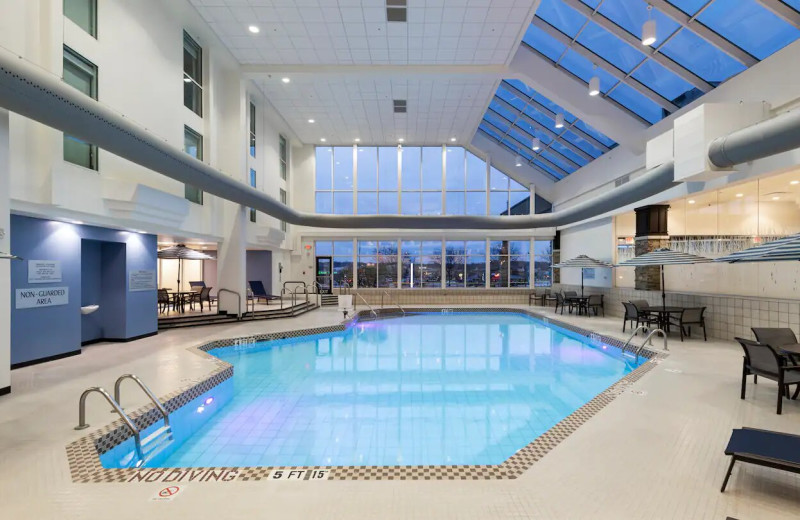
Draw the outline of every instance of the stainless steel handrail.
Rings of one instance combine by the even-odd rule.
[[[351,294],[351,289],[352,289],[349,283],[345,281],[342,281],[340,287],[339,286],[340,294]]]
[[[287,294],[292,295],[292,306],[294,306],[295,299],[294,297],[294,293],[290,292],[285,286],[281,290],[281,302],[280,300],[281,307],[280,307],[282,311],[284,307],[283,305],[284,303],[284,297],[283,299],[284,294]]]
[[[638,333],[641,330],[647,331],[648,327],[643,325],[637,327],[629,338],[624,344],[622,347],[623,352],[627,346],[628,347],[631,343],[633,339]]]
[[[305,294],[306,299],[306,303],[308,303],[308,294],[307,287],[305,286],[297,286],[293,291],[293,295],[295,296],[294,300],[296,305],[296,295],[299,294],[297,290],[302,289],[302,294]],[[292,310],[292,314],[294,314],[294,307]]]
[[[143,456],[140,432],[131,419],[125,413],[116,401],[101,387],[91,387],[84,391],[81,395],[79,402],[79,424],[73,429],[80,430],[90,427],[85,418],[85,404],[87,396],[91,393],[96,392],[102,395],[114,409],[114,410],[120,417],[133,434],[135,442],[135,446],[136,454],[140,462],[143,460]]]
[[[377,312],[373,309],[371,305],[363,298],[363,296],[356,292],[357,293],[352,293],[356,296],[361,299],[364,303],[369,309],[373,317],[377,318],[378,316]],[[356,302],[354,299],[353,307],[354,313],[356,309]]]
[[[136,382],[138,385],[150,399],[162,415],[164,419],[165,426],[169,427],[169,414],[163,405],[146,385],[134,374],[124,374],[116,380],[114,388],[114,398],[121,408],[120,393],[121,382],[126,379],[130,379]]]
[[[389,298],[390,302],[400,309],[404,317],[407,314],[400,304],[394,301],[391,294],[384,290],[381,295],[381,308],[383,308],[383,296],[385,295]]]
[[[316,294],[317,296],[317,306],[321,306],[321,290],[322,288],[320,283],[316,281],[315,281],[313,282],[312,283],[312,287],[315,291],[311,294]]]
[[[237,320],[242,320],[241,305],[241,296],[238,292],[224,288],[220,288],[217,292],[217,297],[219,301],[219,294],[225,292],[237,296]],[[219,307],[219,302],[218,305]]]
[[[636,351],[636,358],[638,363],[638,358],[641,351],[649,341],[653,344],[651,339],[653,335],[660,333],[663,337],[664,341],[664,350],[668,352],[668,343],[667,334],[661,329],[653,329],[645,338],[643,342]]]

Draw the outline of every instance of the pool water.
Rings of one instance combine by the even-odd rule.
[[[488,465],[502,462],[635,368],[636,364],[616,349],[520,313],[429,313],[399,318],[359,323],[341,332],[259,343],[245,347],[222,347],[209,352],[235,366],[231,399],[173,451],[145,464],[152,467],[419,465]]]

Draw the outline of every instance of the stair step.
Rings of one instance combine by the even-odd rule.
[[[156,441],[161,437],[167,436],[171,439],[172,435],[172,431],[170,426],[163,426],[156,430],[142,440],[142,448]]]
[[[186,317],[186,319],[159,319],[159,330],[166,330],[191,327],[222,324],[229,323],[236,323],[237,319],[235,315],[207,315],[203,320],[204,316],[198,316]],[[253,314],[247,313],[243,315],[243,320],[258,320],[284,318],[295,317],[311,311],[317,308],[317,304],[310,302],[304,302],[293,307],[288,307],[257,311]]]

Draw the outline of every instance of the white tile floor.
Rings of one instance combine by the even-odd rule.
[[[135,372],[160,396],[211,370],[206,360],[185,351],[188,346],[211,339],[337,323],[342,317],[336,310],[321,309],[298,318],[173,331],[128,344],[102,344],[85,348],[83,355],[12,372],[12,394],[0,399],[0,519],[9,519],[248,518],[378,518],[697,519],[734,517],[740,519],[795,519],[800,517],[800,476],[744,465],[737,466],[725,495],[718,491],[728,462],[722,452],[731,429],[744,425],[800,433],[800,402],[786,402],[783,416],[774,414],[775,386],[770,381],[748,386],[748,400],[738,399],[741,357],[738,345],[720,342],[671,341],[671,356],[634,385],[633,390],[619,397],[518,479],[509,481],[359,481],[190,483],[169,503],[150,500],[165,484],[72,484],[66,462],[65,444],[87,433],[74,431],[79,393],[91,385],[110,386],[120,373]],[[619,318],[563,317],[582,326],[621,337]],[[98,427],[112,420],[106,405],[92,399],[89,404],[88,422]],[[130,386],[122,401],[127,408],[142,405],[145,401]]]

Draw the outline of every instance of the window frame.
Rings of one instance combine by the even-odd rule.
[[[85,27],[81,22],[70,16],[68,14],[67,4],[77,0],[63,0],[62,7],[64,17],[73,22],[85,32],[97,40],[98,36],[98,4],[97,0],[80,0],[89,4],[90,15],[89,28]]]
[[[187,73],[185,59],[183,66],[184,98],[184,106],[200,117],[203,117],[204,110],[203,93],[204,95],[203,82],[203,74],[204,70],[203,63],[203,50],[196,40],[190,36],[188,32],[183,30],[183,53],[187,54],[187,47],[196,53],[194,60],[196,67],[196,77],[188,72]],[[191,106],[189,97],[187,95],[187,86],[192,86],[192,93],[197,96],[197,104],[196,108]],[[189,81],[185,81],[188,77]]]
[[[197,159],[203,162],[204,150],[204,136],[187,125],[184,125],[184,152]],[[185,183],[184,197],[191,202],[201,205],[204,203],[204,194],[203,190]],[[199,144],[196,148],[198,152],[197,155],[192,155],[186,148],[186,139],[187,135],[197,139]],[[197,195],[197,197],[192,197],[193,193]],[[196,190],[196,192],[192,192],[191,190]]]
[[[99,70],[98,66],[78,53],[73,49],[67,45],[63,45],[62,66],[62,81],[84,94],[96,100],[98,99]],[[75,165],[95,171],[99,171],[99,148],[95,145],[84,141],[66,133],[63,133],[63,146],[62,157],[65,161]],[[66,76],[68,65],[71,67],[89,75],[91,79],[89,83],[89,93],[85,92],[78,87],[67,81]],[[67,148],[72,141],[87,145],[88,149],[88,156],[86,162],[77,162],[67,158]]]

